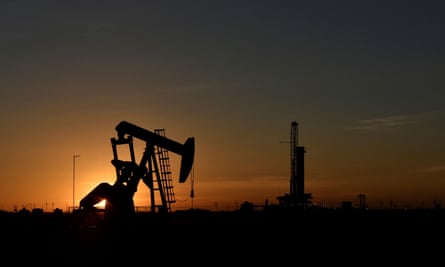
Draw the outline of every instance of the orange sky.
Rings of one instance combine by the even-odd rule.
[[[72,206],[73,174],[72,156],[76,153],[75,198],[77,202],[101,182],[114,183],[115,176],[110,138],[117,136],[114,127],[123,119],[146,129],[164,128],[168,137],[182,143],[189,137],[196,138],[196,155],[194,168],[195,208],[216,209],[236,209],[243,201],[277,203],[276,197],[289,192],[290,164],[288,141],[292,120],[299,123],[300,145],[306,148],[306,192],[312,193],[314,202],[337,207],[343,200],[356,201],[358,194],[366,194],[368,205],[375,207],[394,205],[405,207],[432,206],[433,201],[445,199],[444,120],[445,83],[442,72],[445,60],[444,36],[439,33],[444,29],[443,4],[439,2],[421,2],[349,3],[280,1],[276,2],[260,1],[254,4],[241,2],[199,3],[170,2],[126,3],[119,2],[51,3],[43,1],[31,6],[9,1],[0,4],[1,32],[0,92],[1,130],[0,208],[8,210],[24,207],[61,208],[65,210]],[[191,208],[190,179],[185,184],[175,184],[176,209]],[[148,205],[146,188],[141,182],[135,201],[137,206]],[[179,166],[172,164],[173,178],[179,176]]]

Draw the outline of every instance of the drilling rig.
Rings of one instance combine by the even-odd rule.
[[[305,193],[305,187],[304,154],[306,151],[304,146],[299,146],[298,141],[298,124],[295,120],[291,122],[290,142],[290,192],[278,197],[280,204],[281,205],[289,207],[306,207],[309,203],[312,197],[310,193]]]
[[[116,127],[117,137],[112,137],[111,142],[113,153],[113,158],[111,162],[116,171],[116,180],[113,185],[105,182],[98,185],[80,201],[80,209],[84,213],[95,209],[95,205],[105,199],[104,217],[105,221],[121,221],[133,217],[136,211],[133,199],[134,195],[137,191],[138,185],[141,179],[150,190],[151,212],[155,213],[168,214],[171,209],[171,204],[175,202],[168,152],[170,151],[181,156],[179,176],[179,183],[185,183],[191,171],[194,159],[195,143],[194,137],[190,137],[182,144],[166,137],[164,129],[157,129],[153,132],[133,124],[126,121],[121,121]],[[134,143],[135,138],[145,142],[145,149],[139,162],[136,162]],[[118,153],[120,146],[127,146],[129,153],[129,160],[122,160]],[[160,199],[160,203],[156,202]]]

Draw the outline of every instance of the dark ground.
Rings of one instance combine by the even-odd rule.
[[[445,210],[333,210],[329,209],[303,210],[271,209],[272,210],[252,211],[214,212],[202,210],[179,211],[163,216],[146,213],[139,213],[130,221],[117,224],[107,223],[99,213],[94,216],[74,214],[31,212],[0,212],[3,248],[2,257],[12,259],[16,265],[27,264],[30,260],[34,263],[53,263],[58,266],[107,266],[125,262],[126,266],[133,266],[145,261],[147,266],[152,261],[170,263],[208,265],[207,261],[220,265],[225,263],[233,265],[233,261],[250,261],[262,264],[284,264],[299,257],[316,262],[330,259],[334,262],[353,261],[352,255],[365,257],[368,262],[385,255],[386,259],[397,256],[396,259],[418,259],[429,260],[442,255],[445,224]]]

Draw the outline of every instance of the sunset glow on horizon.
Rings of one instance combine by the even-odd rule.
[[[176,201],[171,207],[175,210],[195,208],[214,210],[236,210],[246,201],[259,205],[278,203],[277,197],[289,193],[290,165],[289,144],[291,121],[299,122],[299,145],[305,147],[305,191],[311,193],[315,204],[337,207],[344,201],[356,203],[359,194],[365,194],[368,205],[375,208],[400,207],[431,207],[438,201],[445,201],[445,110],[444,47],[445,4],[437,1],[385,1],[381,3],[348,1],[228,1],[193,1],[93,2],[59,2],[39,1],[33,4],[9,1],[0,4],[2,27],[0,35],[1,130],[0,211],[39,208],[49,211],[59,208],[68,211],[100,183],[114,184],[116,176],[110,139],[117,136],[115,127],[124,120],[149,130],[164,129],[168,138],[182,144],[190,137],[196,138],[193,170],[184,184],[178,181],[181,155],[169,153]],[[142,209],[151,206],[148,187],[141,181],[134,199],[135,206]],[[141,159],[145,144],[136,139],[136,162]],[[73,167],[73,154],[78,156]],[[195,195],[192,200],[190,193],[193,188]]]

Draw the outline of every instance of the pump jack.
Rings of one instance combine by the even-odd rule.
[[[160,213],[165,214],[169,213],[171,208],[170,204],[175,202],[172,183],[168,153],[170,151],[182,156],[180,163],[179,183],[185,183],[192,169],[194,158],[195,142],[194,137],[190,137],[182,144],[167,138],[163,129],[156,129],[154,133],[126,121],[122,121],[116,126],[117,138],[111,138],[113,154],[112,164],[116,170],[116,180],[114,184],[105,183],[101,183],[83,198],[80,202],[80,209],[86,211],[95,209],[95,205],[106,199],[104,217],[105,220],[117,221],[133,216],[136,212],[133,198],[137,190],[138,184],[141,179],[146,186],[150,189],[151,211],[154,213]],[[139,163],[136,162],[133,141],[134,137],[135,138],[145,141],[145,149]],[[121,160],[118,155],[118,145],[128,145],[130,156],[130,161]],[[161,201],[161,205],[156,203],[156,191]]]

